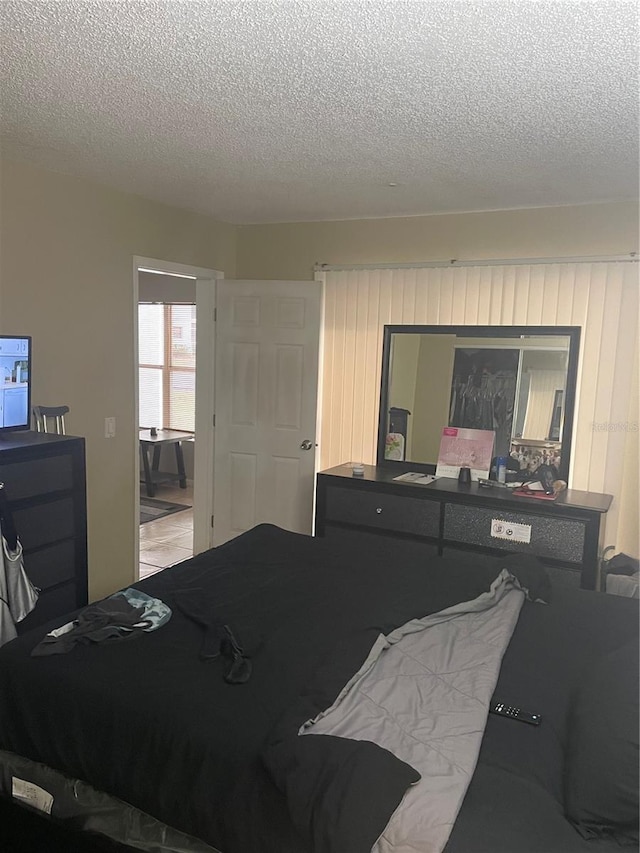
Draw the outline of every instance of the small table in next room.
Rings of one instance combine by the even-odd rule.
[[[151,435],[150,429],[140,429],[139,435],[141,459],[143,468],[143,475],[140,482],[146,485],[146,492],[149,497],[153,497],[155,493],[155,487],[160,483],[178,480],[181,488],[186,488],[187,485],[182,443],[188,441],[193,441],[194,437],[192,433],[166,429],[157,429],[157,435]],[[159,468],[162,445],[174,445],[176,458],[177,472],[161,472]],[[151,450],[153,455],[150,461]]]

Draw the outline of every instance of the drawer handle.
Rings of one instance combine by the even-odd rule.
[[[381,514],[383,510],[381,507],[377,507],[376,509],[376,513],[379,514]]]

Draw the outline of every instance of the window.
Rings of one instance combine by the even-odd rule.
[[[156,427],[194,432],[195,427],[195,365],[196,343],[196,306],[181,304],[152,304],[140,303],[138,316],[139,330],[139,410],[140,428]]]

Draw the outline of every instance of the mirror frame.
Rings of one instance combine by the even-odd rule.
[[[442,334],[481,338],[509,338],[527,336],[555,336],[568,337],[569,341],[562,435],[561,461],[559,471],[559,478],[568,482],[570,467],[580,345],[581,327],[575,326],[520,326],[424,325],[384,325],[377,449],[377,465],[397,470],[399,473],[409,470],[421,471],[425,473],[435,474],[437,463],[416,462],[409,460],[402,461],[385,459],[384,453],[387,430],[387,420],[389,393],[389,374],[392,337],[399,334]]]

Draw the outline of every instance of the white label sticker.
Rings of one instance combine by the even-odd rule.
[[[530,544],[531,538],[531,525],[511,522],[499,519],[492,519],[491,524],[491,536],[497,538]]]
[[[21,801],[40,811],[44,812],[50,815],[53,803],[53,796],[43,789],[31,782],[14,777],[12,777],[12,797]]]

